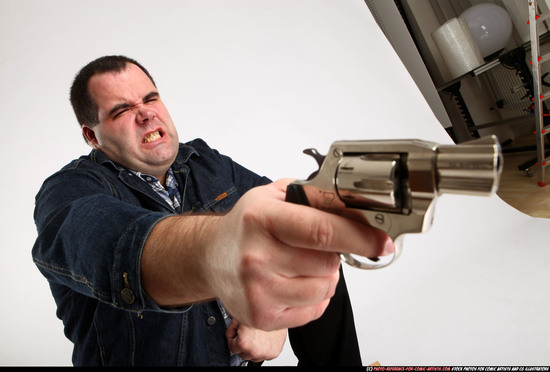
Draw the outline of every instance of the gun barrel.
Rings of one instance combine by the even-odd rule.
[[[474,195],[489,195],[497,191],[502,170],[503,162],[502,152],[500,144],[495,136],[490,136],[480,139],[466,142],[461,144],[453,145],[438,145],[436,157],[437,179],[437,185],[439,193],[452,193]]]

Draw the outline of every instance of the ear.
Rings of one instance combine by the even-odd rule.
[[[87,142],[90,146],[96,149],[98,149],[99,145],[98,140],[95,134],[94,129],[94,128],[89,126],[83,123],[82,127],[82,131],[83,135]]]

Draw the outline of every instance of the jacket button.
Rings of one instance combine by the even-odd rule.
[[[216,321],[216,318],[213,316],[211,316],[207,318],[207,324],[211,326],[215,325]]]
[[[124,302],[130,305],[135,302],[135,296],[132,291],[129,288],[125,288],[121,290],[121,295]]]

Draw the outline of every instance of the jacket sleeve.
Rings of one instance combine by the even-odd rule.
[[[35,211],[34,216],[38,234],[32,253],[34,262],[42,273],[50,282],[65,286],[79,293],[120,308],[139,312],[146,309],[160,310],[148,297],[141,288],[140,273],[140,260],[144,243],[155,224],[170,214],[168,213],[156,212],[121,201],[117,196],[117,189],[102,172],[71,168],[63,170],[46,180],[36,197]]]

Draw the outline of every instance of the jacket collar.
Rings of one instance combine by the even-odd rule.
[[[178,153],[172,167],[177,169],[181,168],[182,165],[186,164],[192,155],[200,156],[199,152],[191,145],[187,144],[180,143]],[[102,165],[106,165],[111,167],[119,171],[126,171],[126,168],[114,162],[106,156],[103,152],[99,150],[94,149],[90,152],[89,157],[91,161]]]
[[[89,159],[93,162],[111,169],[118,174],[118,178],[129,187],[141,193],[154,200],[157,204],[170,211],[175,212],[175,210],[164,201],[147,183],[142,181],[136,182],[136,177],[126,168],[114,162],[110,159],[101,151],[94,149],[89,153]],[[186,164],[193,155],[200,156],[199,152],[191,145],[180,143],[178,153],[175,160],[171,166],[173,170],[180,187],[180,192],[183,196],[185,187],[187,171],[188,166]]]

